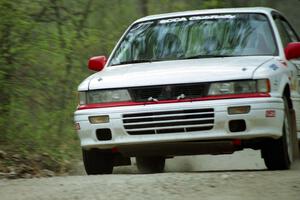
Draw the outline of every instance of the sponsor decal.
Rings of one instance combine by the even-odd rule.
[[[215,19],[232,19],[236,18],[236,15],[231,15],[227,14],[229,15],[215,15],[199,16],[194,16],[189,18],[189,20],[193,21],[194,20],[200,20]]]
[[[275,64],[273,64],[268,67],[274,71],[276,71],[279,67]]]
[[[286,67],[288,67],[288,65],[286,61],[279,59],[277,60],[280,62],[281,66]]]
[[[159,21],[159,24],[164,24],[177,22],[188,21],[194,21],[205,20],[222,19],[232,19],[236,18],[236,15],[227,14],[225,15],[213,15],[197,16],[193,16],[188,18],[184,17],[175,18],[167,19],[163,19]]]
[[[276,111],[274,110],[266,110],[265,115],[267,118],[276,117]]]
[[[187,18],[183,17],[179,18],[164,19],[159,21],[160,24],[163,24],[177,22],[188,21]]]

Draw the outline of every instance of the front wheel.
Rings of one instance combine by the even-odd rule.
[[[113,170],[113,155],[112,153],[104,152],[100,150],[96,149],[86,150],[82,149],[83,160],[86,172],[88,175],[107,174],[111,174]]]
[[[284,103],[284,114],[283,129],[282,131],[283,133],[281,138],[275,140],[271,140],[265,143],[264,146],[261,151],[266,165],[269,170],[284,170],[289,169],[292,162],[294,158],[294,154],[295,134],[293,131],[292,124],[292,120],[289,108],[288,109],[287,99],[283,97]]]
[[[163,157],[136,157],[136,161],[138,170],[142,173],[159,173],[163,172],[165,165],[165,158]]]

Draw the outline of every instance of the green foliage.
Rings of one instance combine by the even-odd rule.
[[[219,8],[224,7],[223,2],[224,1],[218,0],[211,0],[207,1],[204,1],[203,6],[203,8],[207,8],[210,9],[215,8]]]
[[[78,138],[73,128],[73,113],[77,105],[76,88],[81,81],[90,74],[86,67],[87,59],[92,56],[99,55],[109,55],[121,35],[132,22],[146,13],[140,8],[146,8],[147,13],[152,14],[177,11],[236,6],[249,6],[248,1],[242,1],[230,0],[226,1],[216,0],[114,0],[107,1],[103,0],[38,0],[34,1],[26,0],[0,0],[0,7],[0,131],[0,149],[5,146],[23,154],[41,153],[45,152],[59,162],[80,157],[80,150]],[[270,6],[281,6],[287,10],[288,4],[283,5],[275,1],[264,1]],[[294,13],[299,11],[292,9]],[[295,4],[299,4],[298,0]]]

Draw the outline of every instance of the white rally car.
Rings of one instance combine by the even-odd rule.
[[[75,116],[75,123],[80,138],[84,163],[87,174],[99,174],[112,173],[114,166],[130,164],[130,157],[136,157],[137,167],[143,173],[163,172],[166,158],[183,155],[214,154],[225,154],[246,148],[259,149],[268,169],[274,170],[289,169],[298,152],[297,130],[300,134],[300,61],[300,43],[297,34],[282,14],[275,10],[267,8],[238,8],[236,9],[217,9],[172,13],[145,17],[134,22],[121,38],[108,59],[104,56],[93,57],[89,61],[89,68],[97,72],[86,79],[78,87],[80,101]]]

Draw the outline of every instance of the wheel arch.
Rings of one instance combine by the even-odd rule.
[[[290,86],[287,84],[286,84],[283,91],[282,97],[286,97],[289,109],[293,109],[293,105],[292,101],[291,96]]]

